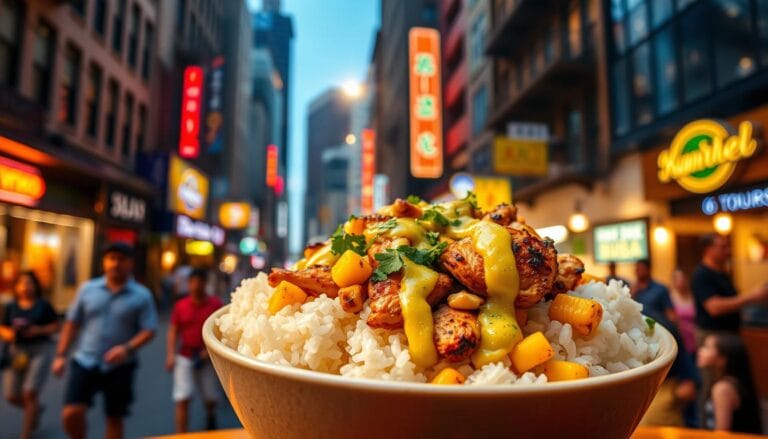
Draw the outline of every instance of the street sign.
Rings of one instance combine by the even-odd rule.
[[[441,80],[440,35],[438,31],[430,28],[414,27],[409,30],[409,74],[410,96],[410,166],[411,174],[417,178],[439,178],[443,172],[442,104],[441,89]]]
[[[489,211],[503,203],[512,204],[512,190],[510,182],[508,178],[489,177],[484,177],[474,176],[475,192],[479,208],[485,211]]]
[[[595,226],[593,230],[594,247],[595,261],[599,263],[618,262],[631,262],[646,259],[648,258],[648,244],[647,223],[644,219],[625,222]]]
[[[519,176],[546,176],[548,169],[548,159],[547,142],[540,140],[518,139],[500,136],[497,136],[493,142],[493,166],[495,173],[504,175]]]

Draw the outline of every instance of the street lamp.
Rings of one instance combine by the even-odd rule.
[[[570,217],[568,221],[568,228],[575,233],[580,233],[586,231],[589,227],[589,220],[585,214],[581,210],[581,203],[578,199],[575,203],[574,213]]]

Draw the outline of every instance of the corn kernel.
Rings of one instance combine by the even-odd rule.
[[[551,345],[542,332],[537,332],[528,336],[521,341],[514,347],[509,355],[512,362],[513,369],[519,374],[523,373],[545,362],[553,357],[554,353]]]
[[[543,372],[547,377],[548,381],[553,382],[580,379],[589,377],[589,370],[584,366],[574,362],[558,360],[550,360],[545,363]]]
[[[583,336],[588,336],[598,327],[601,321],[603,312],[602,306],[596,301],[566,294],[558,294],[552,302],[549,309],[549,316],[551,320],[555,320],[563,323],[569,323],[575,332]]]
[[[430,384],[447,385],[456,385],[463,384],[466,380],[465,376],[459,372],[455,369],[449,367],[442,370],[431,380]]]

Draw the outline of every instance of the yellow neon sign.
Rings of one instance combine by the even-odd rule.
[[[754,155],[759,144],[753,137],[753,124],[748,121],[740,122],[737,132],[728,123],[712,120],[698,120],[688,124],[680,130],[673,140],[669,148],[660,153],[657,160],[659,181],[665,183],[675,180],[686,190],[696,193],[707,193],[720,188],[732,175],[738,162]]]

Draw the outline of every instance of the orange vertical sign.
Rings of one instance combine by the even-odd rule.
[[[275,144],[271,144],[267,146],[266,155],[267,155],[266,162],[266,182],[267,186],[273,188],[276,186],[278,177],[278,148]]]
[[[409,67],[410,89],[410,128],[411,132],[410,163],[411,174],[418,178],[439,178],[443,172],[442,106],[441,90],[440,49],[440,35],[436,29],[415,27],[409,30]]]
[[[373,211],[373,185],[375,170],[375,131],[372,129],[363,129],[362,134],[361,163],[361,209],[363,214],[371,214]]]

